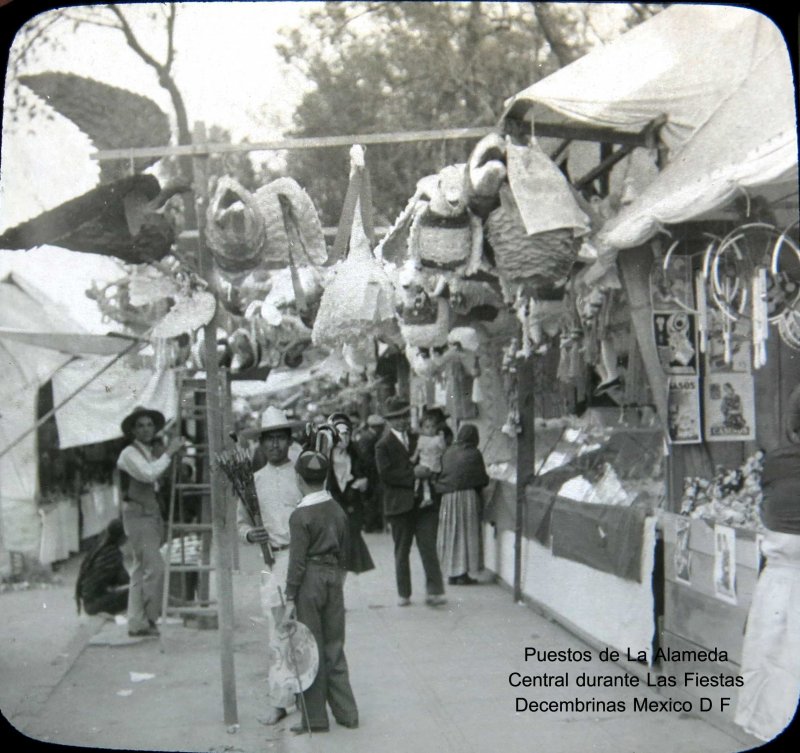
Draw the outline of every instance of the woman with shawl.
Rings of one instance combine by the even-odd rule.
[[[785,420],[788,443],[766,454],[763,465],[761,518],[767,529],[762,544],[762,552],[766,560],[757,582],[747,619],[741,666],[741,674],[744,684],[739,693],[735,721],[750,734],[766,741],[773,739],[787,727],[795,714],[800,696],[800,385],[792,391]]]
[[[435,483],[435,489],[442,494],[437,537],[437,551],[443,573],[447,575],[449,585],[470,585],[478,582],[468,574],[482,569],[480,525],[481,490],[489,481],[481,452],[478,448],[479,434],[477,427],[471,424],[463,424],[459,429],[456,442],[447,449],[442,458],[442,470]]]
[[[345,570],[358,574],[375,568],[375,566],[361,532],[363,526],[368,470],[358,454],[352,439],[353,428],[350,419],[344,414],[335,414],[328,419],[335,431],[334,443],[330,453],[330,464],[327,484],[327,488],[333,498],[340,504],[347,514],[348,520],[348,549]]]
[[[117,519],[111,521],[92,550],[86,556],[81,564],[76,582],[75,595],[78,613],[83,609],[89,616],[100,613],[117,614],[127,610],[129,576],[123,564],[123,556],[120,548],[127,540],[121,520]]]

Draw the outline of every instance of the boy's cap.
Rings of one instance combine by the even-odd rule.
[[[306,481],[310,483],[318,483],[325,480],[327,476],[329,465],[328,461],[323,454],[315,451],[304,451],[299,456],[294,467],[296,472]]]

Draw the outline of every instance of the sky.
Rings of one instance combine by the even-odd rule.
[[[304,81],[297,71],[286,65],[275,50],[279,28],[302,25],[302,14],[319,3],[280,2],[258,3],[180,3],[176,26],[174,75],[185,99],[191,123],[200,120],[230,129],[234,142],[245,137],[252,141],[278,138],[291,125],[291,115],[302,94]],[[88,157],[94,149],[86,136],[71,122],[58,115],[51,121],[42,119],[11,131],[4,122],[0,168],[0,232],[95,187],[98,181],[98,166]],[[154,71],[140,60],[113,30],[83,27],[76,34],[66,25],[59,39],[61,46],[39,59],[28,71],[66,70],[149,96],[167,113],[172,112],[166,92],[158,86]],[[0,251],[0,279],[13,270],[36,279],[45,293],[68,306],[90,331],[103,332],[111,325],[102,321],[96,306],[83,295],[91,280],[108,281],[120,276],[120,266],[111,259],[48,247],[26,252]],[[163,57],[164,41],[150,34],[145,45],[158,59]],[[137,22],[152,9],[148,3],[124,8]]]

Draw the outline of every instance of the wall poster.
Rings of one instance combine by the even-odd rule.
[[[752,374],[731,372],[724,374],[707,374],[705,381],[704,399],[705,415],[705,437],[707,441],[755,441],[755,425],[754,382]]]
[[[714,592],[716,597],[731,604],[737,604],[736,589],[736,565],[735,542],[735,529],[727,526],[714,525]]]
[[[688,444],[701,442],[699,383],[698,377],[688,376],[668,376],[668,436],[672,444]]]
[[[681,517],[676,519],[676,543],[674,553],[674,564],[676,580],[691,586],[692,554],[689,547],[690,539],[691,521],[689,518]]]
[[[697,351],[695,315],[683,312],[653,312],[653,325],[654,337],[659,358],[662,367],[667,374],[678,374],[695,375],[697,371]]]

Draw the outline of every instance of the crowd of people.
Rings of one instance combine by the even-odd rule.
[[[257,427],[241,435],[255,442],[252,462],[261,520],[255,521],[240,503],[237,522],[242,545],[269,545],[273,562],[269,565],[267,597],[262,590],[268,634],[273,637],[297,619],[310,630],[317,644],[320,666],[314,682],[303,692],[305,717],[293,732],[328,730],[327,705],[338,724],[351,728],[358,727],[358,710],[350,687],[344,649],[344,581],[347,573],[360,574],[376,568],[363,533],[391,531],[394,547],[394,575],[400,607],[412,604],[410,553],[415,540],[425,573],[425,603],[433,608],[446,604],[445,585],[473,585],[482,566],[480,527],[481,491],[488,482],[475,425],[462,423],[455,438],[442,408],[430,407],[421,410],[418,433],[411,431],[411,405],[395,395],[386,401],[385,410],[364,420],[343,410],[309,423],[290,419],[283,410],[270,406],[263,411]],[[180,436],[164,443],[158,436],[166,424],[162,413],[139,407],[122,421],[122,431],[130,441],[118,459],[123,499],[121,520],[114,521],[83,561],[76,586],[77,606],[90,614],[127,612],[128,633],[133,637],[158,636],[157,623],[162,602],[164,562],[160,551],[164,538],[163,512],[159,503],[159,490],[173,457],[186,443]],[[276,699],[261,722],[273,725],[288,715],[285,700]]]

